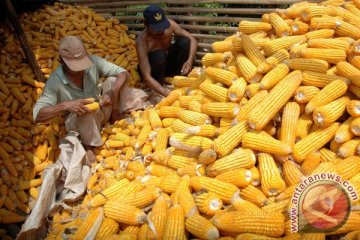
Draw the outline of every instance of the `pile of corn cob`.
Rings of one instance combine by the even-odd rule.
[[[6,224],[23,222],[32,209],[37,198],[43,170],[50,164],[54,162],[59,154],[58,141],[65,136],[66,132],[64,125],[64,121],[62,117],[52,119],[50,124],[44,125],[34,125],[32,118],[32,108],[40,95],[45,84],[37,81],[29,65],[24,62],[25,57],[16,35],[3,24],[0,28],[1,37],[0,70],[0,164],[1,171],[0,178],[0,224]],[[130,86],[139,86],[139,76],[136,70],[137,59],[133,37],[126,34],[126,26],[118,24],[116,20],[106,20],[87,8],[60,4],[56,4],[52,6],[47,6],[33,13],[28,13],[21,16],[21,22],[39,65],[46,78],[59,65],[57,52],[59,41],[65,35],[79,35],[84,41],[89,52],[102,57],[127,69],[131,74]],[[0,229],[0,238],[5,238],[6,230]],[[85,18],[87,24],[85,30],[82,25],[78,30],[78,24],[83,23]],[[85,36],[95,34],[89,42]]]
[[[55,161],[57,155],[59,154],[57,138],[66,135],[65,128],[59,126],[64,124],[57,118],[52,120],[51,124],[47,126],[37,126],[33,124],[32,115],[32,108],[42,91],[44,84],[33,80],[34,76],[29,65],[24,63],[23,53],[19,43],[15,36],[7,28],[1,28],[1,30],[7,38],[1,51],[0,62],[0,164],[1,171],[0,178],[0,223],[5,224],[23,222],[31,210],[38,196],[38,188],[42,182],[41,175],[46,166]],[[1,229],[1,238],[5,237],[3,229]]]
[[[33,13],[25,14],[21,16],[21,22],[30,45],[34,53],[36,59],[42,71],[46,77],[59,66],[58,53],[59,41],[65,36],[71,35],[78,36],[82,39],[89,53],[102,57],[115,64],[128,70],[130,74],[130,79],[129,84],[134,87],[140,87],[140,78],[137,69],[137,52],[136,54],[134,35],[128,36],[126,32],[127,26],[119,23],[118,19],[114,18],[107,19],[95,13],[92,9],[81,6],[75,6],[57,3],[52,6],[45,6]]]
[[[289,216],[290,200],[295,187],[304,177],[317,173],[327,172],[337,174],[351,183],[359,195],[360,189],[360,131],[360,59],[358,47],[360,35],[360,1],[330,0],[319,4],[303,2],[296,4],[285,10],[263,15],[262,22],[240,21],[238,33],[224,40],[213,44],[214,53],[207,53],[202,60],[204,68],[195,70],[186,77],[177,76],[169,80],[177,89],[155,107],[133,113],[131,117],[104,128],[102,133],[105,144],[96,150],[98,162],[93,165],[93,174],[88,184],[88,191],[82,203],[73,212],[65,211],[54,216],[48,239],[53,239],[67,234],[70,239],[82,239],[91,235],[98,239],[184,239],[194,237],[200,239],[322,239],[327,235],[345,234],[344,239],[357,239],[360,233],[360,213],[354,210],[350,213],[348,221],[336,231],[328,233],[307,234],[291,233]],[[360,206],[358,199],[351,204]]]

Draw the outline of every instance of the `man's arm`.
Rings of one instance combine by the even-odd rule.
[[[141,35],[137,38],[136,43],[136,47],[138,58],[139,65],[141,73],[146,85],[158,93],[166,97],[169,93],[169,91],[165,89],[162,85],[151,76],[151,69],[148,57],[148,52],[146,43],[144,42],[142,38],[143,36]]]
[[[45,106],[40,108],[35,119],[35,123],[44,123],[66,111],[72,112],[78,115],[81,115],[86,113],[90,111],[89,110],[85,105],[93,102],[92,100],[80,99],[76,100],[70,101],[65,101],[61,103],[51,106]]]
[[[191,70],[192,66],[195,56],[197,48],[197,42],[195,38],[188,32],[185,30],[179,25],[174,21],[169,19],[170,22],[173,29],[174,34],[177,36],[182,36],[187,38],[190,40],[190,44],[189,57],[187,61],[184,64],[181,71],[183,73],[181,74],[187,75]]]

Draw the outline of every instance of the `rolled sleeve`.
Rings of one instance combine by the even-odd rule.
[[[51,84],[47,84],[44,89],[43,93],[42,94],[36,103],[33,109],[33,116],[34,122],[41,108],[49,106],[52,106],[57,104],[57,95],[56,91],[53,90]]]
[[[122,72],[126,72],[126,70],[121,67],[107,61],[105,59],[94,56],[96,61],[99,68],[100,75],[105,77],[116,76],[120,73]]]

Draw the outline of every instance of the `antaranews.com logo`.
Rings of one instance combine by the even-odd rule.
[[[292,204],[290,212],[291,224],[291,232],[294,233],[298,232],[302,233],[317,232],[328,232],[336,230],[346,223],[351,210],[351,201],[355,201],[359,197],[354,188],[348,181],[343,181],[340,176],[333,173],[320,173],[309,176],[305,179],[296,187],[291,200],[291,204]]]

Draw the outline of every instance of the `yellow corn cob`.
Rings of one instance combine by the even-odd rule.
[[[207,81],[205,81],[199,85],[199,89],[205,93],[206,95],[215,100],[221,102],[225,102],[227,99],[227,89],[223,87],[217,85]]]
[[[89,109],[87,110],[91,112],[95,111],[100,108],[100,104],[98,102],[94,102],[92,103],[84,105]]]
[[[291,161],[285,161],[283,164],[283,172],[284,178],[288,186],[296,184],[300,182],[302,177],[304,177],[299,168],[296,164]]]
[[[260,91],[248,101],[244,104],[246,105],[241,106],[239,113],[234,121],[234,123],[237,123],[246,120],[246,119],[253,108],[259,104],[260,102],[264,100],[268,93],[266,90],[262,90],[264,91]]]
[[[289,144],[292,148],[294,144],[296,139],[296,124],[298,121],[300,113],[300,108],[298,104],[294,102],[290,102],[285,105],[283,112],[281,127],[280,140],[281,141],[288,144]]]
[[[354,156],[357,151],[357,147],[360,142],[359,140],[360,140],[359,138],[354,138],[344,143],[338,148],[337,152],[337,156],[341,158],[346,158],[352,156]]]
[[[323,149],[320,149],[321,158],[321,162],[333,162],[336,157],[336,153],[331,150],[330,150],[326,148],[321,148]]]
[[[336,169],[338,174],[343,178],[341,179],[349,179],[356,175],[360,170],[360,163],[359,161],[360,157],[358,156],[350,156],[339,162],[335,164]]]
[[[74,239],[78,240],[87,238],[88,236],[92,236],[96,234],[99,230],[103,220],[103,209],[101,208],[97,208],[90,213],[79,227],[75,233],[73,237],[73,239]]]
[[[155,149],[153,150],[158,151],[166,149],[168,142],[169,134],[167,129],[163,128],[162,128],[158,130],[156,138]]]
[[[257,68],[257,72],[261,74],[267,73],[269,71],[278,64],[285,60],[290,58],[290,56],[287,50],[283,49],[279,49],[281,50],[277,51],[272,55],[266,58],[265,62],[261,63]]]
[[[187,110],[182,110],[178,111],[178,118],[186,123],[193,125],[200,125],[207,124],[211,123],[211,120],[208,115],[205,114]]]
[[[248,98],[252,98],[255,95],[261,90],[260,87],[260,83],[258,82],[256,83],[252,83],[247,86],[246,91],[246,95]]]
[[[186,219],[185,224],[186,230],[188,231],[195,236],[200,238],[203,239],[218,239],[219,237],[219,232],[217,228],[207,219],[198,214],[194,214],[194,215]]]
[[[179,132],[181,133],[185,131],[185,129],[186,129],[192,126],[192,125],[189,124],[182,121],[183,120],[177,119],[176,120],[172,122],[171,127],[174,132]]]
[[[201,112],[206,114],[207,115],[216,117],[233,118],[238,114],[239,108],[238,104],[232,103],[219,102],[215,102],[213,103],[206,103],[201,106]]]
[[[293,154],[297,162],[302,162],[306,157],[309,153],[317,149],[319,149],[332,139],[336,132],[339,126],[338,122],[333,124],[326,128],[317,130],[311,133],[307,136],[302,139],[294,145],[294,149]]]
[[[346,58],[346,54],[345,50],[339,49],[334,49],[316,48],[305,48],[299,51],[299,57],[311,59],[318,59],[326,61],[329,63],[331,63],[335,64],[339,62],[344,61]]]
[[[336,18],[328,16],[322,16],[320,17],[315,17],[311,18],[310,24],[310,28],[314,30],[319,29],[336,29],[342,23],[336,19]]]
[[[178,155],[172,155],[165,164],[166,165],[172,168],[177,169],[188,165],[189,164],[196,163],[196,159]]]
[[[171,82],[171,84],[177,88],[185,87],[189,87],[191,84],[192,86],[192,84],[195,79],[195,78],[186,77],[182,76],[174,76]]]
[[[348,87],[348,88],[352,94],[353,93],[358,99],[360,96],[360,87],[358,87],[354,85],[350,84]]]
[[[229,55],[231,54],[227,53],[206,53],[201,59],[203,66],[208,67],[220,62],[224,62],[230,57]]]
[[[190,105],[190,102],[193,102],[191,101],[196,100],[200,102],[203,102],[203,97],[204,99],[203,95],[190,95],[188,96],[183,96],[179,97],[179,103],[181,108],[183,108],[188,109]],[[178,111],[181,109],[176,110]]]
[[[244,148],[248,148],[254,150],[276,154],[283,155],[290,154],[292,151],[291,147],[288,143],[282,142],[272,137],[266,133],[264,132],[249,132],[245,134],[242,140],[242,145]]]
[[[165,229],[164,234],[164,239],[176,239],[180,240],[182,239],[186,239],[185,234],[185,219],[184,212],[181,206],[179,205],[175,205],[169,209],[167,213]]]
[[[205,189],[206,190],[214,193],[218,196],[226,203],[230,203],[230,201],[234,193],[238,191],[238,188],[234,185],[230,183],[228,183],[215,179],[203,176],[193,176],[195,177],[191,177],[190,182],[191,187],[197,191],[201,189]]]
[[[197,112],[201,112],[201,107],[202,103],[196,100],[191,100],[193,101],[189,102],[188,110]]]
[[[288,75],[289,71],[289,69],[287,65],[285,64],[278,64],[263,77],[260,83],[260,89],[269,89],[276,85],[279,82],[285,77]]]
[[[246,200],[242,199],[238,193],[236,194],[235,194],[231,202],[232,202],[232,206],[238,211],[247,212],[251,212],[255,214],[259,212],[261,212],[261,210],[258,206],[251,202]]]
[[[143,146],[148,138],[150,133],[152,129],[150,125],[145,125],[141,130],[139,135],[137,136],[137,140],[135,144],[135,148],[139,148]]]
[[[349,114],[353,117],[355,118],[360,117],[360,101],[358,100],[352,100],[346,105],[346,109]]]
[[[350,129],[351,133],[355,135],[356,136],[360,136],[360,118],[356,118],[352,120],[350,124]]]
[[[171,106],[180,96],[184,95],[184,93],[181,89],[177,89],[173,91],[166,97],[160,102],[156,105],[156,109],[159,109],[164,106]]]
[[[294,71],[288,75],[275,86],[270,93],[266,96],[262,102],[252,109],[247,117],[247,121],[251,128],[259,130],[263,128],[275,115],[283,106],[289,99],[301,83],[302,77],[300,71]]]
[[[178,186],[180,181],[180,177],[174,174],[175,175],[170,175],[162,177],[161,181],[160,182],[159,186],[162,190],[163,191],[167,193],[171,193],[175,192]]]
[[[255,33],[261,31],[267,32],[271,30],[272,28],[271,24],[263,22],[242,21],[241,21],[238,27],[240,32],[247,34]]]
[[[149,173],[154,176],[159,176],[159,177],[168,175],[172,174],[176,174],[176,172],[172,169],[168,168],[168,167],[156,164],[152,164],[146,168],[148,173]]]
[[[103,191],[102,192],[101,194],[98,194],[94,196],[89,203],[90,205],[94,207],[99,206],[103,204],[108,200],[110,200],[115,199],[119,197],[119,192],[129,184],[129,181],[126,179],[121,179],[121,180],[111,186]]]
[[[166,118],[162,119],[162,124],[164,128],[172,127],[171,126],[172,122],[173,122],[177,119],[175,118]],[[176,114],[177,116],[177,113]]]
[[[239,102],[240,100],[243,96],[245,92],[247,84],[244,78],[237,78],[228,90],[228,97],[231,102]]]
[[[323,60],[314,59],[298,58],[292,58],[294,59],[290,59],[284,60],[284,63],[288,65],[290,69],[294,70],[311,71],[323,73],[325,73],[329,66],[327,62]]]
[[[247,132],[249,128],[247,124],[243,121],[237,124],[215,139],[213,143],[214,148],[220,157],[225,156],[231,152],[241,141],[243,139],[243,135]]]
[[[254,166],[255,164],[256,159],[254,153],[248,150],[245,150],[240,148],[235,151],[235,152],[228,155],[224,157],[219,159],[212,164],[207,167],[206,171],[208,176],[215,176],[233,169],[242,168],[248,168],[248,169]]]
[[[215,162],[216,158],[217,158],[217,154],[215,150],[211,149],[208,149],[201,152],[198,158],[198,162],[199,164],[208,165],[214,162]]]
[[[326,86],[316,95],[308,102],[305,108],[306,113],[310,113],[314,111],[317,107],[319,107],[323,106],[340,97],[345,93],[347,89],[347,84],[340,80],[335,80],[330,83]]]
[[[354,212],[350,212],[349,216],[346,222],[341,227],[336,230],[332,232],[331,231],[331,235],[335,234],[348,233],[348,232],[358,230],[358,224],[357,224],[360,220],[360,215]]]
[[[114,220],[118,222],[118,223],[122,223],[132,225],[138,225],[144,223],[146,220],[146,214],[140,209],[132,206],[128,204],[124,204],[120,202],[116,201],[108,201],[104,206],[104,210],[105,216]]]
[[[360,86],[360,79],[358,74],[360,74],[360,70],[355,67],[349,63],[344,61],[343,62],[339,62],[336,66],[337,72],[340,76],[350,79],[352,84],[356,86]]]
[[[195,196],[195,202],[197,207],[200,212],[205,214],[209,216],[211,216],[215,214],[215,212],[221,209],[223,205],[223,202],[215,193],[211,192],[203,192],[205,193],[201,193]]]
[[[350,117],[348,119],[341,124],[339,128],[335,134],[334,139],[337,143],[343,143],[352,139],[354,135],[353,134],[350,129],[350,125],[354,118]]]
[[[320,89],[316,88],[318,87],[310,86],[300,86],[296,91],[294,95],[294,99],[299,103],[306,103],[310,101],[314,96],[320,92]]]
[[[241,34],[241,42],[243,46],[245,52],[247,56],[256,67],[266,60],[265,58],[257,47],[257,46],[250,37],[244,34]]]
[[[153,224],[154,227],[153,227],[152,231],[147,233],[147,237],[148,239],[152,239],[156,238],[159,239],[163,239],[163,235],[165,228],[168,209],[167,203],[165,198],[161,195],[155,202],[153,207],[149,215],[148,219],[149,225]]]
[[[309,25],[299,20],[295,20],[291,25],[291,29],[292,35],[301,35],[307,33],[309,30]]]
[[[309,32],[305,34],[305,37],[310,40],[313,39],[330,38],[334,36],[335,31],[331,29],[322,29],[320,30],[316,30]]]
[[[284,215],[280,213],[276,213],[268,212],[263,211],[262,213],[254,214],[249,212],[245,213],[237,211],[233,211],[231,212],[224,212],[220,214],[215,216],[213,220],[214,225],[220,230],[225,231],[240,233],[251,233],[273,237],[281,237],[284,233]],[[267,226],[266,228],[257,226],[255,224],[260,222],[263,224],[260,226]]]
[[[320,151],[316,150],[307,155],[307,156],[303,162],[300,169],[303,174],[306,175],[310,175],[310,174],[320,163],[321,159],[321,155]]]
[[[337,49],[341,50],[348,51],[350,47],[350,45],[347,41],[339,39],[313,39],[308,41],[308,47],[311,48],[330,49]]]
[[[257,67],[244,55],[240,54],[236,56],[236,63],[241,73],[248,82],[251,83],[259,82],[260,81],[262,76],[261,75],[257,73]]]
[[[329,84],[331,82],[335,80],[343,80],[345,83],[350,84],[350,80],[347,79],[339,76],[337,75],[330,75],[317,72],[307,71],[303,71],[303,79],[302,84],[308,86],[313,86],[322,88]]]
[[[291,27],[276,13],[270,13],[269,15],[269,19],[270,23],[275,31],[278,37],[288,36],[291,35]]]
[[[161,189],[154,186],[150,186],[141,191],[137,192],[134,195],[124,198],[117,200],[123,204],[128,204],[135,207],[139,208],[143,208],[153,203],[161,194]]]
[[[194,135],[199,136],[205,137],[212,138],[218,135],[218,128],[213,125],[209,124],[205,124],[205,125],[198,126],[194,126],[188,127],[185,129],[184,130],[185,133]]]
[[[248,186],[250,183],[252,179],[252,175],[251,171],[243,168],[238,168],[240,169],[236,169],[225,172],[216,176],[216,179],[226,182],[231,183],[237,186],[242,188]]]
[[[183,191],[178,194],[178,200],[181,207],[183,208],[185,217],[189,217],[195,214],[198,214],[197,205],[196,207],[195,201],[192,195],[189,190],[187,191]]]
[[[208,138],[199,136],[195,136],[183,133],[173,133],[171,136],[169,141],[171,146],[172,146],[179,149],[186,150],[193,152],[197,152],[197,151],[209,149],[213,144],[213,141]]]
[[[283,49],[287,50],[288,49],[292,46],[296,44],[302,43],[306,41],[306,38],[303,36],[286,36],[288,37],[283,37],[276,39],[267,41],[264,45],[263,47],[265,54],[265,56],[270,56],[274,54],[278,51]]]
[[[154,130],[162,127],[162,123],[160,118],[156,111],[154,111],[156,110],[152,108],[150,109],[149,110],[149,118],[150,124],[152,128],[153,130],[154,128]]]
[[[337,28],[335,30],[336,35],[341,36],[350,37],[354,39],[359,39],[360,35],[360,29],[356,26],[345,21],[338,20],[339,24]]]
[[[321,127],[326,127],[330,125],[334,122],[344,113],[346,105],[350,100],[348,97],[341,97],[336,100],[329,103],[325,105],[318,107],[317,107],[313,113],[314,122]]]
[[[233,46],[231,41],[215,41],[217,42],[213,42],[211,46],[214,52],[217,53],[222,53],[229,52],[233,51]]]
[[[234,73],[230,71],[213,67],[209,67],[207,68],[206,69],[206,74],[212,79],[218,82],[220,82],[228,86],[231,86],[233,82],[234,81],[239,77]]]
[[[259,164],[259,168],[261,180],[261,188],[264,193],[268,196],[275,196],[279,194],[280,192],[284,191],[286,187],[285,182],[280,175],[280,172],[275,163],[274,159],[268,154],[262,153],[258,155]]]

